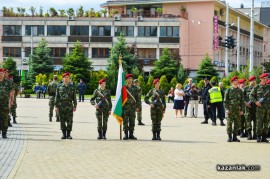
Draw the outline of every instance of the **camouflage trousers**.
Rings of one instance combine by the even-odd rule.
[[[267,106],[263,107],[257,107],[256,115],[257,119],[256,117],[257,123],[256,130],[256,134],[259,135],[267,134],[268,132],[270,113],[269,107],[265,107]]]
[[[235,134],[235,136],[238,132],[240,127],[240,117],[241,119],[240,111],[238,110],[234,110],[230,111],[230,112],[227,117],[227,134]],[[236,106],[235,108],[237,108]]]
[[[101,108],[96,110],[96,114],[98,125],[97,130],[99,131],[101,130],[106,131],[107,129],[107,124],[109,116],[109,109],[105,108]]]
[[[16,100],[15,100],[13,105],[11,106],[10,113],[13,117],[17,117],[16,113],[17,105]]]
[[[142,120],[142,109],[140,109],[139,112],[135,112],[137,113],[137,119],[140,123]]]
[[[243,114],[240,118],[240,129],[242,130],[246,129],[246,120],[244,115]]]
[[[59,107],[59,111],[60,123],[61,130],[67,130],[72,131],[73,119],[73,107],[71,102],[70,104],[62,106]]]
[[[135,123],[136,114],[135,113],[135,109],[131,108],[129,109],[123,109],[123,115],[122,113],[123,119],[123,130],[126,131],[134,131]]]
[[[5,106],[0,105],[0,130],[3,132],[7,132],[8,127],[9,113],[9,108]]]
[[[55,104],[55,97],[53,96],[49,96],[49,117],[52,118],[53,116],[53,112]],[[56,117],[59,118],[59,115],[57,111],[56,113]]]
[[[252,108],[247,108],[246,106],[245,111],[246,126],[246,130],[251,131],[253,130],[253,134],[256,134],[256,106],[252,105]],[[253,125],[252,127],[252,123],[253,121]]]
[[[160,108],[153,107],[155,108],[151,108],[150,112],[152,123],[152,130],[153,132],[157,132],[161,131],[161,123],[163,116],[163,110]]]

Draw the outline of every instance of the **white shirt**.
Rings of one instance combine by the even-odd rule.
[[[182,89],[178,90],[180,89],[175,89],[174,93],[175,95],[174,99],[177,100],[183,100],[183,96],[179,95],[176,94],[179,93],[180,93],[184,95],[184,91]]]

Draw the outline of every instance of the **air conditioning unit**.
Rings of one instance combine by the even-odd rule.
[[[115,15],[114,17],[114,21],[120,21],[121,19],[120,15]]]
[[[143,17],[141,16],[137,16],[137,21],[143,21]]]
[[[22,64],[28,64],[29,59],[27,58],[23,58],[22,60]]]
[[[68,20],[70,21],[74,21],[75,19],[75,17],[73,16],[68,16]]]
[[[7,59],[8,58],[3,58],[3,61],[6,61]]]

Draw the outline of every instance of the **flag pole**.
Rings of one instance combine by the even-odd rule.
[[[120,124],[120,140],[122,140],[122,124]]]
[[[120,140],[122,140],[122,122],[120,125]],[[119,64],[122,64],[122,55],[120,53],[119,58]]]

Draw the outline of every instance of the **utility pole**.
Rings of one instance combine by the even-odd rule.
[[[226,8],[226,25],[225,23],[226,27],[226,38],[228,38],[229,34],[229,4],[227,1]],[[225,74],[227,77],[229,72],[228,67],[229,69],[228,64],[228,55],[229,51],[227,50],[229,50],[227,46],[225,49]]]
[[[253,57],[254,45],[253,46],[254,42],[254,0],[252,0],[251,13],[251,19],[250,34],[250,66],[249,71],[250,73],[253,69],[254,63],[254,57],[253,59],[254,55]]]
[[[240,71],[240,17],[237,17],[238,22],[238,26],[237,41],[237,71]]]

